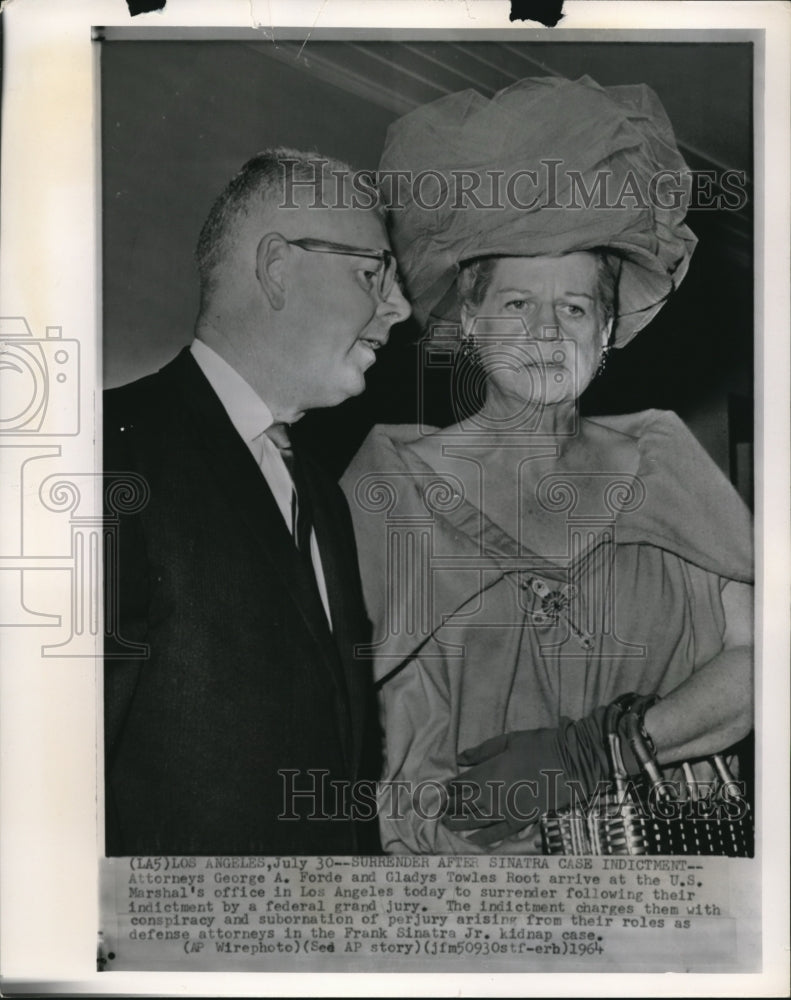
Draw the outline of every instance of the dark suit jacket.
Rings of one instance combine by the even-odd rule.
[[[359,826],[333,796],[329,782],[379,777],[368,666],[353,657],[353,646],[369,641],[349,512],[337,486],[315,464],[302,460],[313,499],[314,523],[331,605],[334,632],[330,632],[314,581],[300,562],[290,534],[262,473],[188,349],[158,373],[105,394],[105,472],[111,480],[128,470],[145,478],[151,497],[139,513],[120,518],[116,575],[113,556],[106,560],[108,622],[117,618],[121,640],[148,644],[148,659],[129,657],[111,635],[106,640],[105,687],[106,854],[247,854],[362,853],[377,849],[366,833],[375,823]],[[286,788],[319,790],[319,796],[284,800]],[[288,808],[300,818],[278,819]]]

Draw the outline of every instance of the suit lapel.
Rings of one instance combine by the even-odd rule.
[[[338,522],[335,512],[337,507],[318,497],[309,462],[302,463],[307,472],[312,493],[314,523],[327,589],[334,633],[351,715],[354,760],[359,761],[366,708],[365,695],[368,688],[365,671],[369,665],[354,657],[354,646],[361,641],[360,626],[362,600],[357,579],[359,572],[351,546],[350,526]]]
[[[273,563],[273,571],[283,582],[299,611],[309,632],[321,650],[336,683],[337,679],[331,663],[335,655],[334,645],[317,589],[295,556],[293,540],[271,491],[248,447],[236,431],[224,408],[189,351],[185,350],[160,373],[171,380],[189,421],[198,447],[206,452],[208,469],[218,490],[227,496],[229,506],[240,518],[249,536],[251,546],[256,546],[263,557]]]

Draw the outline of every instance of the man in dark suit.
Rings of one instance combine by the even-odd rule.
[[[368,639],[351,524],[344,500],[334,481],[291,445],[287,429],[309,409],[332,406],[364,390],[364,374],[395,324],[408,316],[379,209],[350,206],[349,167],[275,149],[251,159],[216,201],[197,245],[202,298],[193,342],[160,372],[105,394],[105,472],[111,482],[131,472],[147,485],[148,500],[138,513],[120,518],[117,585],[108,570],[108,613],[124,641],[147,646],[146,656],[127,656],[107,639],[105,670],[106,854],[334,854],[374,850],[357,818],[373,811],[373,791],[354,794],[360,779],[379,777],[369,674],[353,650]]]

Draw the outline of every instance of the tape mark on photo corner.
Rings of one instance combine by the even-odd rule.
[[[549,28],[555,27],[563,17],[563,0],[512,0],[509,17],[509,21],[526,20],[536,21]]]

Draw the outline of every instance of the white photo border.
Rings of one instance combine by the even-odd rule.
[[[0,301],[3,316],[24,317],[36,338],[57,325],[64,340],[78,339],[83,387],[78,402],[79,433],[62,429],[45,442],[62,458],[64,474],[100,468],[101,372],[98,90],[92,27],[128,27],[148,38],[172,29],[251,30],[264,39],[287,29],[372,29],[396,32],[414,28],[466,32],[488,29],[507,32],[522,40],[604,40],[612,30],[623,40],[645,39],[647,31],[685,30],[710,38],[725,30],[762,31],[764,66],[756,59],[755,149],[766,153],[756,159],[756,432],[758,576],[757,659],[764,667],[757,689],[758,775],[763,813],[758,815],[763,871],[763,973],[739,976],[602,974],[582,980],[570,973],[509,976],[294,974],[96,973],[100,788],[97,783],[100,707],[97,683],[101,653],[64,659],[42,658],[36,627],[0,629],[0,687],[2,732],[0,861],[3,991],[45,994],[317,995],[579,995],[780,996],[786,993],[788,970],[788,776],[789,392],[789,65],[789,8],[787,3],[566,3],[562,25],[550,31],[508,22],[508,3],[479,0],[380,3],[170,0],[163,11],[131,18],[122,0],[87,0],[77,5],[48,0],[18,0],[3,10],[3,84]],[[22,528],[5,506],[0,524],[1,552],[23,550]],[[55,572],[40,581],[39,606],[60,607],[65,589]],[[88,519],[100,509],[97,490],[88,483],[85,500]],[[30,541],[34,555],[48,544],[63,545],[61,538]],[[0,451],[0,489],[7,469]]]

